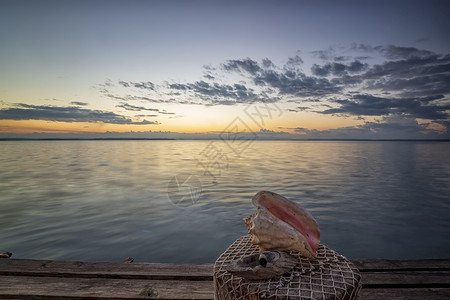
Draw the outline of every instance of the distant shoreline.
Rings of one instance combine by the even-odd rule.
[[[211,140],[220,140],[219,138],[213,139],[186,139],[164,138],[0,138],[0,141],[109,141],[107,140],[116,141],[124,141],[129,140],[133,141],[140,140],[146,141],[147,140],[168,140],[187,141],[202,140],[206,141]],[[407,141],[422,142],[450,142],[450,139],[254,139],[257,141],[369,141],[384,141],[403,142]]]

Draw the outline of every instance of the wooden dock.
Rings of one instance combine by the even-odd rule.
[[[213,264],[172,264],[150,263],[113,263],[12,259],[2,258],[0,262],[0,299],[213,299]],[[374,259],[353,259],[352,261],[359,269],[362,275],[363,288],[360,295],[362,299],[450,299],[450,259],[396,260]]]

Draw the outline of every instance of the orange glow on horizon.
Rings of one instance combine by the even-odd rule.
[[[108,131],[113,132],[119,132],[160,130],[155,128],[156,125],[138,125],[116,124],[111,124],[99,122],[92,123],[84,122],[61,122],[41,120],[28,120],[24,121],[6,120],[0,120],[0,132],[5,133],[32,133],[36,132],[43,133],[104,133]]]
[[[235,115],[230,114],[217,118],[209,117],[199,118],[187,117],[183,118],[162,120],[160,124],[149,124],[145,125],[131,124],[114,124],[98,122],[62,122],[43,120],[0,120],[0,133],[22,134],[27,133],[99,133],[113,132],[117,133],[140,132],[166,132],[196,134],[217,134],[224,131],[247,132],[251,131],[257,132],[261,129],[271,130],[277,132],[281,131],[298,134],[294,128],[304,128],[308,130],[330,130],[343,127],[357,126],[365,122],[354,118],[342,118],[312,113],[286,113],[278,118],[274,118],[265,122],[263,128],[259,127],[247,118],[241,116],[238,122]]]
[[[138,132],[146,132],[150,131],[157,132],[161,131],[164,132],[193,133],[200,133],[221,132],[224,128],[223,126],[211,127],[206,128],[206,127],[200,125],[194,126],[163,126],[160,124],[138,125],[134,124],[114,124],[98,122],[93,123],[83,122],[61,122],[41,120],[0,120],[0,133],[14,133],[18,134],[29,133],[97,133],[115,132],[117,133]]]

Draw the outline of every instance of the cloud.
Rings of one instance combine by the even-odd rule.
[[[104,93],[106,97],[117,100],[121,100],[123,101],[127,100],[127,98],[122,96],[115,95],[111,93],[109,92],[111,91],[105,91],[105,93]]]
[[[73,101],[69,103],[76,106],[87,106],[88,104],[88,103],[76,101]]]
[[[323,114],[344,114],[362,116],[374,116],[401,115],[405,115],[417,118],[437,120],[446,119],[450,116],[446,112],[450,110],[450,105],[441,105],[430,103],[432,101],[441,99],[445,96],[439,95],[430,97],[418,98],[390,98],[378,97],[366,94],[359,94],[354,96],[350,99],[337,99],[333,101],[340,106],[336,108],[332,108],[319,112]]]
[[[315,64],[311,67],[312,74],[318,76],[325,77],[330,75],[333,67],[332,66],[331,64],[327,64],[322,66]]]
[[[299,134],[300,134],[302,139],[437,139],[448,138],[450,137],[449,132],[437,132],[439,131],[429,129],[429,123],[425,123],[419,124],[417,120],[411,117],[397,116],[387,116],[377,121],[367,122],[360,125],[344,127],[334,129],[322,130],[309,129],[301,127],[293,128],[288,128]]]
[[[304,63],[301,57],[297,55],[294,57],[290,57],[285,65],[285,69],[295,68],[299,65],[303,64]],[[264,61],[263,62],[264,64]]]
[[[122,108],[126,110],[133,111],[143,111],[141,110],[152,111],[159,112],[159,109],[149,108],[144,107],[140,106],[137,106],[131,105],[127,103],[121,103],[120,105],[116,105],[116,107]]]
[[[354,43],[350,48],[350,50],[352,50],[365,53],[372,53],[379,52],[385,47],[379,46],[374,46],[366,44],[356,43]]]
[[[422,95],[426,96],[436,94],[450,94],[450,62],[450,55],[431,55],[424,57],[415,56],[405,59],[393,61],[388,61],[381,64],[375,65],[359,77],[364,81],[366,88],[374,90],[380,90],[392,92],[405,96]]]
[[[288,71],[265,70],[254,77],[254,83],[261,86],[268,86],[277,90],[282,95],[287,95],[299,97],[318,96],[322,96],[340,92],[340,87],[337,86],[330,81],[324,78],[319,78],[308,76],[301,72],[288,70]]]
[[[119,84],[124,87],[130,87],[130,84],[128,82],[124,81],[119,81]]]
[[[331,47],[327,48],[329,49],[323,50],[318,50],[312,51],[313,56],[317,57],[323,60],[332,60],[335,56],[335,50]]]
[[[229,84],[209,83],[202,80],[186,84],[177,83],[169,84],[169,88],[171,89],[189,92],[193,92],[195,96],[203,100],[203,104],[215,105],[219,104],[226,105],[249,102],[260,99],[260,95],[256,95],[253,89],[249,88],[242,84],[234,83],[236,84]]]
[[[248,76],[256,86],[271,88],[276,94],[301,97],[325,95],[338,92],[340,88],[327,79],[308,76],[295,67],[303,62],[299,55],[293,58],[290,58],[283,69],[276,67],[269,59],[264,59],[261,64],[249,58],[238,60],[230,60],[221,66],[228,72],[237,72]],[[260,97],[261,100],[266,97]],[[271,100],[267,98],[266,102]]]
[[[293,112],[297,112],[306,111],[311,109],[311,107],[305,106],[299,106],[294,109],[288,109],[288,111]]]
[[[380,63],[372,65],[355,60],[351,63],[342,63],[330,62],[320,65],[314,64],[311,69],[312,74],[321,78],[329,76],[336,76],[329,81],[342,89],[349,88],[360,94],[351,99],[339,92],[334,95],[338,106],[321,112],[334,114],[339,113],[355,115],[376,115],[399,114],[434,120],[448,119],[448,106],[450,91],[450,55],[437,54],[430,51],[412,47],[388,46],[374,46],[359,44],[352,46],[352,50],[368,53],[381,55],[385,60]],[[434,103],[428,103],[427,99],[434,99]],[[364,90],[365,96],[360,92]]]
[[[138,114],[140,115],[136,115],[134,116],[138,118],[149,117],[158,117],[158,115],[154,114]]]
[[[234,60],[229,60],[224,64],[222,66],[225,70],[230,71],[244,71],[250,74],[255,74],[259,72],[261,68],[257,62],[249,58],[244,58],[246,59]]]
[[[121,103],[118,105],[115,106],[118,107],[126,109],[124,110],[133,111],[152,111],[158,113],[159,115],[163,114],[164,115],[173,115],[177,114],[173,112],[169,112],[165,110],[161,110],[154,108],[148,108],[141,106],[137,106],[126,103]],[[143,117],[147,116],[151,117],[155,117],[158,115],[153,115],[155,114],[151,115],[137,115],[134,117]]]
[[[152,82],[148,81],[146,82],[130,82],[134,87],[142,89],[147,89],[154,90],[155,86]]]
[[[379,48],[382,53],[389,59],[407,59],[415,57],[427,57],[434,56],[434,53],[430,51],[418,49],[414,47],[404,47],[392,45],[383,48]]]
[[[263,67],[267,69],[268,68],[274,68],[276,67],[274,63],[269,59],[268,58],[264,58],[262,61],[262,63]]]
[[[155,88],[155,84],[152,82],[148,81],[144,82],[145,81],[138,82],[134,82],[128,81],[130,82],[119,80],[121,81],[118,81],[119,84],[124,87],[133,87],[141,89],[154,90]]]
[[[48,106],[42,105],[31,105],[19,103],[12,107],[0,110],[0,119],[5,120],[43,120],[63,122],[100,122],[114,124],[131,124],[138,125],[159,124],[158,122],[145,120],[141,121],[134,121],[124,116],[111,112],[86,109],[73,106],[69,107]]]
[[[130,101],[145,101],[155,103],[171,103],[205,105],[233,105],[257,102],[264,103],[276,102],[295,103],[285,109],[292,112],[306,111],[338,116],[373,117],[383,117],[392,116],[422,119],[448,126],[450,97],[450,54],[438,54],[431,51],[417,48],[392,45],[385,46],[361,44],[354,44],[347,47],[338,46],[306,53],[310,55],[309,70],[303,71],[306,59],[300,51],[294,56],[287,58],[284,64],[277,65],[267,57],[257,61],[250,57],[228,60],[217,66],[205,65],[202,79],[186,82],[164,82],[159,85],[149,81],[119,81],[119,87],[127,87],[127,95],[111,92],[114,88],[109,80],[103,86],[105,95],[112,99],[121,101],[120,107],[132,111],[146,110],[141,106],[132,105]],[[144,95],[137,89],[146,89]]]
[[[363,71],[368,68],[368,63],[361,63],[358,59],[349,64],[337,63],[335,62],[331,63],[327,63],[321,66],[314,64],[311,68],[312,75],[324,77],[331,75],[338,76],[343,76],[349,74],[358,73]]]
[[[176,114],[172,112],[168,112],[164,110],[163,111],[159,111],[160,114],[170,115],[174,115]]]

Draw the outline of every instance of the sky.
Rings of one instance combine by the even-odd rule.
[[[224,134],[240,134],[270,139],[450,139],[450,34],[449,1],[363,1],[233,1],[169,1],[40,1],[0,1],[0,138],[23,137],[59,137],[217,138]]]

